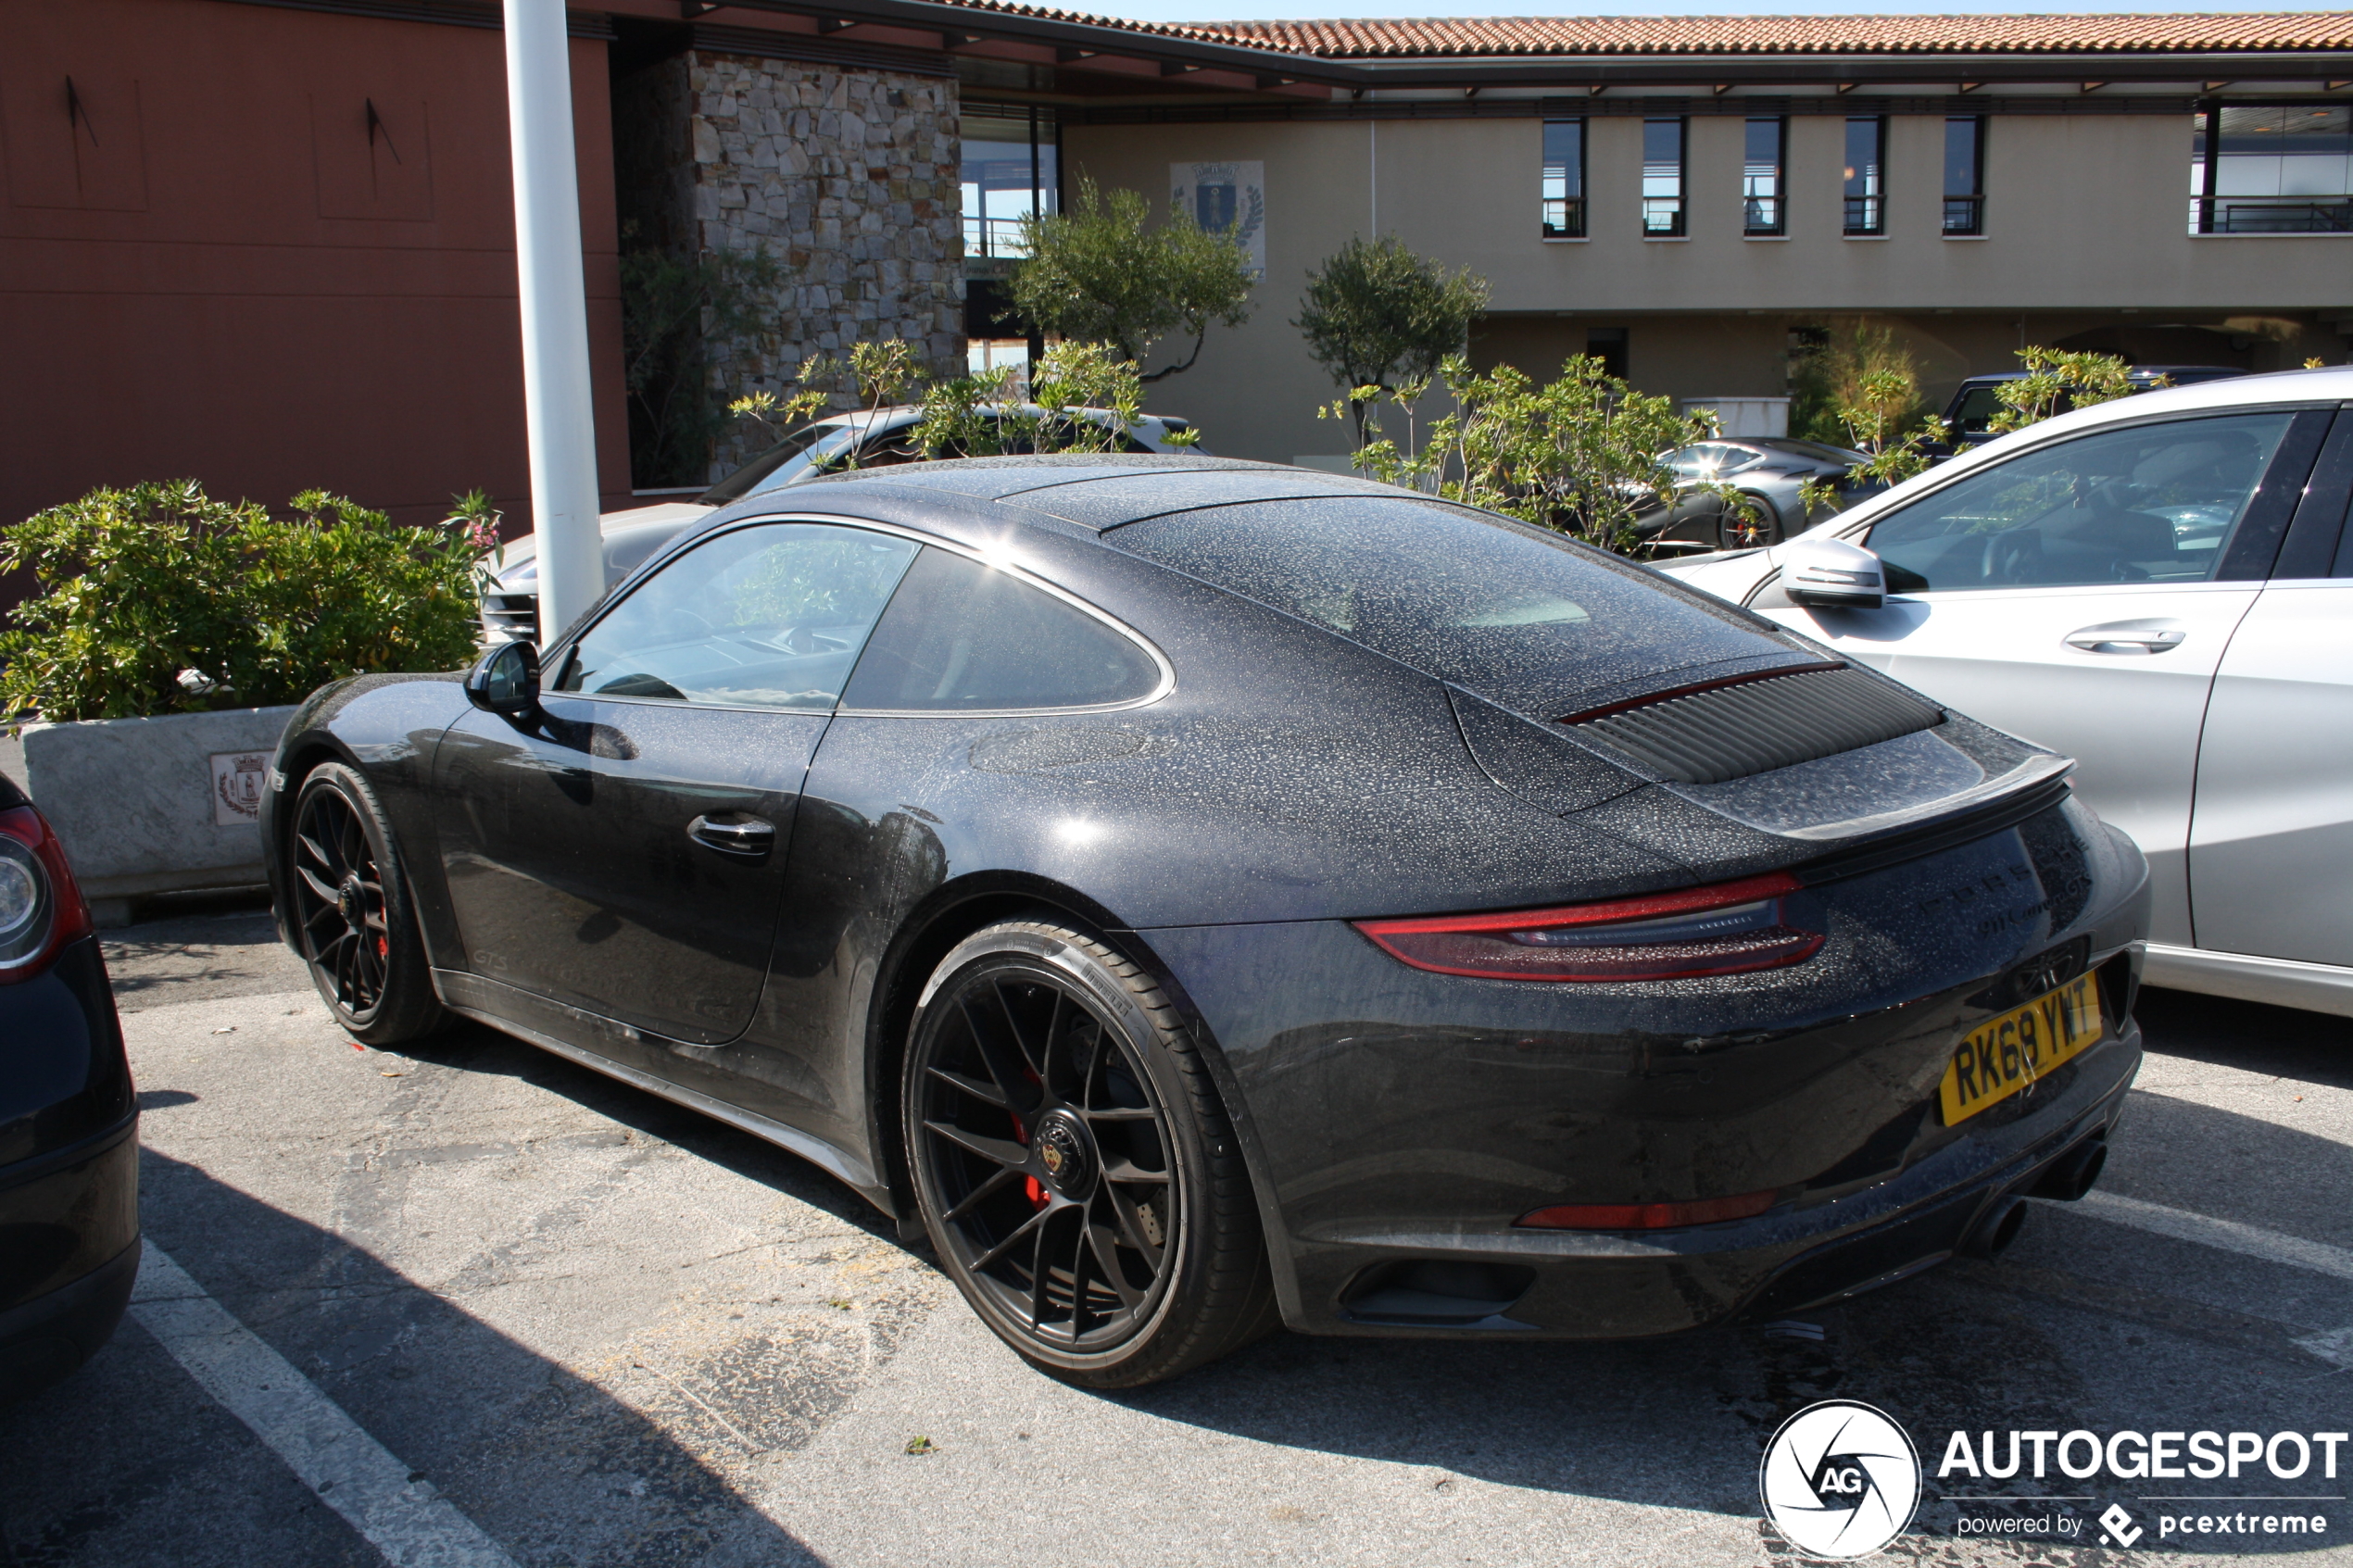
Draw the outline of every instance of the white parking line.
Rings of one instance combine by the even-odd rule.
[[[410,1481],[409,1469],[299,1372],[214,1300],[166,1253],[146,1243],[130,1311],[196,1381],[276,1452],[308,1486],[374,1545],[396,1568],[514,1568],[508,1555],[425,1481]]]
[[[2153,1233],[2353,1281],[2353,1250],[2235,1222],[2222,1220],[2095,1189],[2072,1206],[2104,1219]]]

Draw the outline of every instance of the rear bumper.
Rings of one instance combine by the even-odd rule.
[[[1813,960],[1789,970],[1644,985],[1549,986],[1431,974],[1402,966],[1341,922],[1165,929],[1142,933],[1204,1032],[1252,1173],[1286,1323],[1329,1334],[1510,1333],[1601,1338],[1660,1335],[1852,1292],[1950,1254],[1988,1206],[2032,1184],[2037,1170],[2111,1123],[2142,1058],[2132,1010],[2149,911],[2145,863],[2131,845],[2070,802],[1990,835],[1831,882],[1793,898],[1793,919],[1824,922],[1831,938]],[[2019,1093],[1947,1127],[1937,1097],[1957,1041],[2082,967],[2097,972],[2108,1037]],[[1574,1232],[1517,1227],[1517,1218],[1550,1205],[1699,1200],[1770,1193],[1774,1206],[1753,1219],[1655,1232]]]
[[[0,1404],[21,1398],[77,1370],[109,1340],[125,1309],[137,1271],[140,1249],[136,1118],[82,1143],[0,1172]]]
[[[1671,1334],[1729,1321],[1773,1317],[1864,1293],[1945,1261],[1994,1208],[2030,1190],[2061,1155],[2112,1130],[2142,1058],[2140,1030],[2130,1022],[2078,1060],[2069,1083],[2043,1085],[2044,1104],[1984,1137],[1956,1142],[1891,1179],[1825,1202],[1737,1222],[1648,1236],[1502,1229],[1483,1235],[1366,1235],[1312,1248],[1301,1261],[1305,1330],[1336,1335],[1466,1337],[1617,1338]]]

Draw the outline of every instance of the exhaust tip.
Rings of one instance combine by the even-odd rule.
[[[1964,1256],[1989,1261],[1997,1257],[2010,1246],[2022,1227],[2028,1210],[2024,1201],[2016,1196],[2004,1196],[1985,1210],[1965,1238],[1959,1249]]]
[[[2032,1190],[2032,1196],[2061,1201],[2075,1201],[2089,1194],[2103,1173],[2108,1151],[2104,1138],[2096,1135],[2086,1139],[2063,1154],[2045,1170]]]

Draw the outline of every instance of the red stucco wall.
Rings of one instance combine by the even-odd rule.
[[[0,523],[104,484],[194,475],[217,494],[280,502],[300,488],[323,485],[411,521],[439,516],[451,494],[481,485],[507,506],[510,533],[529,526],[502,37],[499,31],[200,0],[0,0]],[[578,39],[572,46],[601,482],[613,506],[629,488],[605,44]],[[380,126],[371,143],[366,105],[372,99]]]

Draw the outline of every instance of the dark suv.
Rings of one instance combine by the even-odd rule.
[[[1996,433],[1989,429],[1990,422],[2001,410],[1997,389],[2004,383],[2025,379],[2026,371],[2009,371],[1969,377],[1957,386],[1943,415],[1953,450],[1958,450],[1994,439]],[[2163,378],[2175,386],[2246,375],[2249,371],[2231,367],[2187,365],[2134,367],[2130,378],[2136,391],[2151,390]]]

